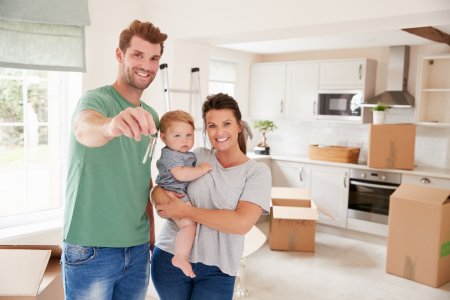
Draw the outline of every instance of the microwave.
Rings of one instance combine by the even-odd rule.
[[[317,119],[343,120],[360,121],[362,118],[362,112],[363,94],[362,90],[328,90],[324,91],[319,91],[317,105]]]

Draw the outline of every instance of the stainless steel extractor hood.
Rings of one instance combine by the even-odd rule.
[[[373,106],[380,102],[381,102],[395,108],[409,108],[414,106],[414,97],[406,90],[409,65],[409,46],[390,46],[387,79],[387,91],[383,92],[375,97],[369,98],[364,101],[364,106]]]

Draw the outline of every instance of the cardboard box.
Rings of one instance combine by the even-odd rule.
[[[60,246],[37,246],[19,245],[15,246],[7,245],[0,245],[0,299],[23,300],[25,299],[54,300],[64,299],[64,291],[60,264],[61,250]]]
[[[450,280],[450,190],[409,184],[402,184],[390,197],[386,272],[434,287],[439,287]]]
[[[315,240],[316,224],[318,217],[317,208],[315,204],[310,198],[308,190],[299,188],[294,188],[272,187],[272,203],[270,219],[270,225],[269,244],[271,250],[306,251],[315,251]]]
[[[368,167],[374,168],[403,169],[410,170],[414,169],[414,158],[415,148],[416,126],[413,124],[371,124],[369,128],[368,162]]]

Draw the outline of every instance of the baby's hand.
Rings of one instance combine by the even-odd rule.
[[[212,170],[212,166],[209,163],[205,162],[203,163],[201,163],[198,167],[202,169],[205,173],[210,172]]]

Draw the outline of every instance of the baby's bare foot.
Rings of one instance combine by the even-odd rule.
[[[192,269],[192,267],[189,261],[180,258],[176,256],[175,255],[172,259],[172,264],[176,267],[180,268],[187,277],[193,278],[196,276]]]

